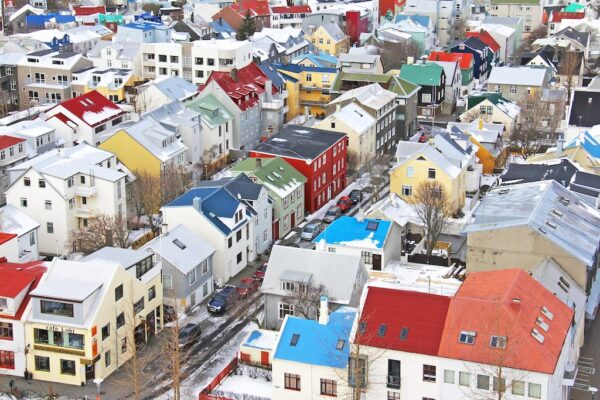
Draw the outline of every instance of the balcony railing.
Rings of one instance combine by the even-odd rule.
[[[284,101],[282,100],[277,99],[273,99],[269,102],[263,102],[262,104],[262,108],[268,110],[277,110],[281,109],[284,105]]]
[[[387,387],[389,388],[396,389],[400,389],[401,385],[401,378],[398,376],[394,376],[388,375],[387,378]]]
[[[84,218],[91,218],[95,216],[95,212],[93,210],[86,208],[82,208],[80,207],[75,209],[75,214],[77,217]]]
[[[89,197],[96,195],[97,191],[97,187],[95,185],[93,186],[76,185],[74,190],[74,194],[78,196]]]
[[[51,345],[41,344],[34,344],[34,350],[46,351],[51,352],[66,354],[80,356],[85,356],[85,350],[80,350],[72,348],[68,348]]]
[[[38,79],[26,78],[24,81],[25,85],[35,86],[36,85],[46,85],[57,86],[63,88],[67,88],[71,85],[69,81],[63,81],[61,80],[53,82],[47,82],[47,80],[43,79]]]

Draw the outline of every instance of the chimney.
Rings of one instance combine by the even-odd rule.
[[[336,105],[336,112],[342,111],[341,110],[341,102],[337,102]]]
[[[262,167],[262,160],[261,158],[257,158],[255,159],[256,165],[256,167],[257,169]]]
[[[272,86],[272,82],[271,80],[267,80],[265,83],[265,101],[267,102],[271,102],[272,100],[273,89]]]
[[[195,197],[193,198],[193,202],[192,204],[194,209],[199,212],[202,213],[201,207],[202,201],[200,197]]]
[[[161,232],[164,236],[168,236],[169,233],[168,228],[168,224],[166,223],[162,223],[161,226]]]
[[[318,321],[320,325],[327,325],[329,320],[328,297],[323,295],[320,298],[319,317]]]
[[[562,153],[563,152],[563,148],[565,140],[563,139],[563,135],[561,134],[558,135],[557,144],[557,149],[556,149],[558,153]]]
[[[238,81],[238,72],[237,68],[233,68],[230,73],[230,75],[233,81],[237,83]]]
[[[360,207],[356,215],[356,220],[359,222],[363,222],[365,218],[364,214],[364,210],[361,208]]]

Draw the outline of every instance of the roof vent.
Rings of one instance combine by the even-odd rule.
[[[521,302],[520,298],[516,298],[516,297],[512,299],[512,303],[516,304],[520,304]]]
[[[592,104],[592,97],[589,97],[588,100],[588,104]]]
[[[557,201],[563,205],[566,206],[568,206],[570,202],[570,199],[566,198],[562,196],[559,196]]]
[[[545,337],[535,328],[533,328],[531,332],[531,335],[539,342],[543,344],[545,340]]]

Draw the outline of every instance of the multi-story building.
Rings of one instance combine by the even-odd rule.
[[[5,196],[6,190],[10,184],[10,177],[8,173],[8,170],[16,165],[25,161],[28,156],[25,148],[26,140],[22,138],[6,135],[0,135],[0,203],[4,204],[6,200]]]
[[[529,67],[522,66],[518,67],[505,67],[493,67],[488,82],[488,90],[501,93],[502,97],[515,102],[522,102],[529,97],[541,98],[543,89],[545,88],[549,80],[548,74],[545,68]]]
[[[404,10],[404,14],[409,15],[422,15],[429,16],[432,20],[437,38],[437,44],[443,46],[447,45],[455,40],[453,33],[454,26],[460,17],[464,17],[464,13],[467,9],[463,0],[407,0]]]
[[[53,150],[18,165],[9,170],[11,183],[6,192],[7,202],[30,217],[42,226],[39,233],[39,251],[43,254],[61,254],[68,248],[73,248],[68,241],[71,231],[86,227],[89,219],[102,214],[116,217],[126,215],[125,174],[117,170],[118,163],[115,155],[84,143],[73,147]]]
[[[125,111],[97,91],[94,90],[62,102],[46,111],[45,114],[49,125],[56,129],[56,134],[62,139],[65,146],[70,147],[79,143],[85,142],[97,146],[101,142],[100,138],[110,128],[121,123],[125,115]]]
[[[81,54],[68,52],[61,52],[54,50],[43,50],[27,54],[17,64],[17,77],[19,82],[18,87],[22,89],[23,94],[20,98],[19,109],[24,110],[40,104],[57,104],[72,97],[71,84],[74,72],[93,66],[92,62],[85,58]]]
[[[183,102],[188,101],[197,95],[197,87],[192,83],[179,76],[167,76],[151,80],[144,84],[136,87],[136,92],[132,101],[134,108],[137,113],[143,113],[173,102]]]
[[[147,43],[166,43],[171,42],[171,38],[172,30],[167,26],[161,23],[138,20],[137,21],[118,26],[117,32],[113,38],[114,42],[124,42]]]
[[[95,67],[73,73],[73,80],[71,86],[73,97],[79,96],[94,90],[100,93],[114,103],[122,103],[127,101],[126,96],[128,92],[132,92],[136,82],[139,78],[135,77],[132,70],[128,69],[114,68],[106,68]]]
[[[5,52],[0,57],[0,88],[1,92],[0,97],[0,117],[6,116],[9,112],[17,110],[19,106],[20,93],[18,89],[17,69],[16,65],[25,55],[21,53],[9,53]]]
[[[336,25],[330,22],[322,25],[307,37],[316,48],[325,53],[336,57],[343,53],[348,52],[349,46],[349,40],[344,32]]]
[[[271,17],[271,10],[268,2],[257,0],[242,0],[233,4],[223,7],[215,14],[211,18],[216,22],[222,20],[229,24],[235,31],[239,31],[246,16],[247,11],[248,12],[255,25],[257,31],[270,27]]]
[[[0,258],[0,273],[2,277],[3,283],[0,289],[0,374],[22,377],[29,371],[27,367],[26,356],[28,346],[25,337],[25,318],[30,302],[29,294],[40,282],[47,269],[42,262],[36,260],[26,263],[12,263]]]
[[[266,28],[259,32],[254,33],[250,40],[252,44],[254,58],[258,58],[262,61],[276,62],[277,63],[290,62],[295,58],[304,54],[308,54],[310,49],[310,42],[304,38],[304,34],[301,29],[287,26],[283,28]]]
[[[287,125],[277,134],[262,142],[249,152],[249,156],[253,158],[262,158],[281,157],[307,178],[304,190],[306,212],[313,213],[338,195],[346,187],[347,153],[347,139],[346,134],[301,126]]]
[[[18,255],[18,262],[23,263],[39,260],[39,256],[38,241],[40,224],[12,205],[6,205],[0,209],[0,232],[7,234],[16,236]]]
[[[528,37],[531,31],[542,24],[544,11],[542,6],[542,2],[538,0],[520,0],[516,1],[504,0],[491,0],[490,3],[488,12],[491,17],[502,17],[521,18],[522,22],[522,33],[523,37]]]
[[[287,27],[296,28],[301,28],[303,20],[307,15],[311,14],[312,11],[309,5],[295,5],[291,6],[271,6],[271,20],[270,27],[276,29],[282,29]]]
[[[35,156],[56,148],[57,147],[62,144],[62,139],[58,138],[57,137],[55,129],[43,119],[37,118],[39,119],[31,120],[27,119],[19,122],[17,122],[5,127],[0,127],[0,134],[8,134],[20,138],[25,139],[26,143],[26,151],[29,157]]]
[[[447,78],[443,68],[439,65],[432,62],[424,62],[415,64],[407,64],[401,69],[400,78],[404,79],[416,85],[420,86],[418,97],[418,115],[434,119],[436,115],[441,112],[441,108],[446,98],[445,89]]]
[[[213,72],[230,72],[235,69],[239,70],[245,67],[252,62],[252,46],[250,42],[246,41],[239,41],[234,39],[222,40],[194,41],[191,49],[192,83],[201,84],[205,83]]]
[[[26,355],[28,369],[34,379],[79,386],[99,378],[106,378],[122,366],[131,358],[135,346],[162,329],[162,296],[161,265],[153,259],[153,253],[124,249],[106,248],[89,256],[82,262],[54,259],[44,280],[31,293],[31,307],[26,317],[26,342],[31,345]]]
[[[88,52],[87,57],[93,62],[94,66],[106,69],[111,68],[131,69],[135,76],[142,77],[142,44],[138,42],[122,42],[100,41],[93,49]]]

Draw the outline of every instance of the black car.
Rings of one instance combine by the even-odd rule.
[[[235,286],[226,286],[220,290],[212,297],[207,306],[208,311],[212,313],[218,314],[222,314],[228,310],[237,302],[238,298],[238,294]]]
[[[180,329],[178,337],[179,345],[181,347],[187,347],[193,345],[197,339],[201,336],[201,329],[199,324],[189,323]]]
[[[352,201],[352,204],[356,204],[360,202],[362,200],[363,196],[361,191],[357,189],[350,191],[349,196]]]

